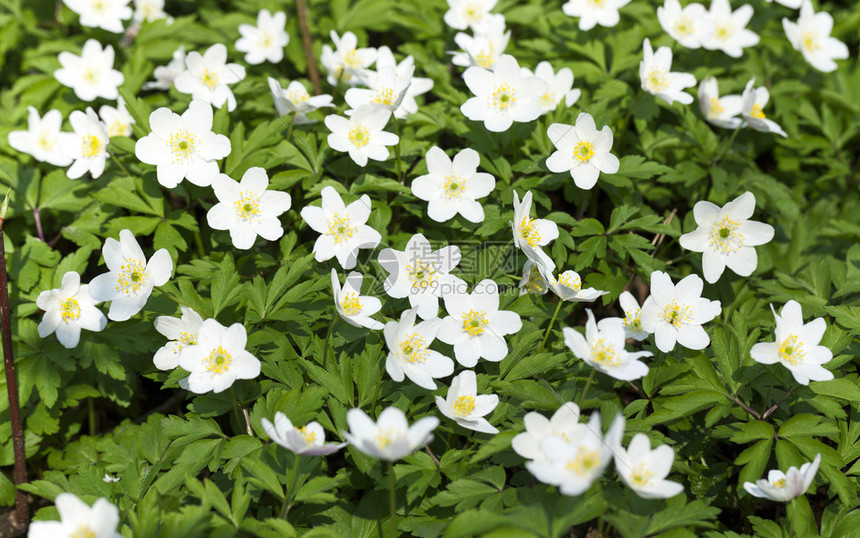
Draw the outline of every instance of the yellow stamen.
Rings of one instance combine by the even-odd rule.
[[[477,336],[483,334],[488,323],[484,311],[478,311],[470,310],[469,312],[463,315],[463,319],[462,328],[471,336]]]
[[[261,213],[259,205],[260,196],[252,192],[242,191],[238,200],[234,202],[233,206],[236,213],[237,218],[243,221],[248,222],[255,219],[259,222]]]
[[[459,396],[455,401],[453,405],[453,409],[454,413],[458,416],[463,417],[470,415],[476,406],[474,397],[470,396]]]
[[[204,69],[203,73],[201,77],[202,82],[211,90],[214,90],[217,85],[219,81],[219,77],[217,73],[208,69]]]
[[[400,343],[400,352],[403,359],[407,362],[412,364],[419,363],[424,363],[430,352],[424,339],[416,333],[413,333]]]
[[[346,293],[340,303],[341,309],[346,316],[353,316],[357,314],[361,311],[361,306],[357,294],[353,293]]]
[[[581,163],[588,162],[595,155],[592,142],[579,142],[575,147],[573,152],[573,156]]]
[[[724,254],[728,254],[736,252],[744,243],[744,236],[738,229],[740,226],[740,222],[730,219],[727,215],[713,226],[709,234],[709,245]]]
[[[143,262],[139,260],[128,260],[121,267],[117,277],[117,290],[123,291],[127,294],[136,293],[146,285],[146,275],[145,266]]]
[[[219,346],[211,351],[208,357],[208,362],[205,369],[212,374],[220,374],[226,372],[229,368],[232,361],[231,356],[223,347]]]
[[[490,99],[490,103],[492,107],[499,111],[505,111],[516,103],[517,100],[515,91],[507,84],[503,83],[496,87]]]
[[[94,157],[100,154],[104,151],[104,144],[101,139],[94,135],[93,134],[83,135],[81,141],[81,154],[83,157],[90,158]]]
[[[197,147],[199,140],[195,135],[185,130],[179,130],[172,133],[167,143],[172,155],[172,164],[181,164],[189,162],[195,156]]]
[[[337,212],[328,220],[328,229],[327,234],[333,236],[335,243],[339,245],[353,236],[356,230],[356,227],[350,225],[350,221],[348,215],[341,217]]]
[[[803,343],[799,341],[797,335],[791,334],[780,343],[778,347],[778,353],[781,360],[795,366],[799,363],[803,362],[806,353],[803,347]]]
[[[71,297],[61,302],[59,308],[63,321],[68,322],[71,320],[77,320],[80,316],[80,307],[78,302],[75,297]]]
[[[601,459],[597,450],[590,450],[580,447],[575,458],[569,461],[566,466],[566,469],[575,473],[581,476],[585,476],[591,473],[591,471],[600,465]]]
[[[350,140],[354,145],[355,147],[360,148],[364,146],[369,142],[370,132],[367,128],[360,124],[359,124],[351,129],[348,136]]]
[[[684,304],[679,305],[676,301],[672,301],[664,310],[662,317],[665,322],[672,324],[675,328],[679,328],[683,325],[692,321],[692,313],[690,307]]]

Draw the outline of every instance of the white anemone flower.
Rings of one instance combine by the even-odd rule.
[[[817,318],[808,323],[804,323],[801,306],[793,299],[783,306],[779,316],[771,305],[776,323],[774,342],[758,343],[753,346],[749,355],[759,363],[766,364],[780,363],[790,371],[799,384],[808,385],[810,381],[825,381],[834,379],[834,374],[822,366],[833,358],[832,350],[819,344],[827,328],[824,318]]]
[[[347,90],[344,98],[348,106],[356,110],[363,105],[372,105],[378,108],[384,108],[392,113],[399,108],[411,83],[414,67],[413,66],[399,75],[395,66],[387,65],[382,67],[377,66],[377,72],[368,72],[365,82],[369,88],[351,88]]]
[[[28,538],[57,538],[61,537],[112,538],[122,538],[122,534],[116,531],[120,521],[119,509],[105,498],[100,498],[90,507],[75,495],[71,493],[63,492],[56,496],[55,503],[61,521],[32,521],[29,525]]]
[[[529,190],[520,202],[517,192],[513,191],[513,200],[514,218],[511,223],[514,242],[526,255],[533,262],[539,267],[544,266],[550,271],[554,270],[555,264],[549,256],[541,249],[559,236],[558,226],[550,220],[530,217],[530,211],[532,203],[532,194]]]
[[[161,370],[171,370],[179,367],[179,358],[183,348],[198,343],[198,334],[203,321],[202,317],[192,309],[181,305],[181,318],[169,316],[158,316],[154,322],[155,329],[169,340],[166,344],[157,350],[153,359],[155,367]]]
[[[97,98],[103,98],[109,100],[116,100],[119,95],[118,88],[125,80],[123,74],[113,68],[115,54],[111,44],[103,48],[96,39],[88,39],[84,45],[80,57],[68,51],[59,52],[58,59],[62,67],[54,72],[54,77],[62,84],[67,87],[72,88],[76,96],[83,101],[92,101]]]
[[[788,471],[784,473],[779,470],[769,470],[767,479],[760,479],[755,482],[746,482],[742,485],[748,493],[756,497],[763,498],[779,502],[787,502],[804,494],[812,484],[820,464],[821,456],[819,452],[812,462],[805,462],[799,469],[794,466],[789,467]]]
[[[329,455],[345,447],[348,443],[325,443],[325,432],[321,425],[314,421],[297,429],[283,412],[277,411],[274,417],[274,424],[265,418],[261,418],[261,425],[268,436],[278,445],[298,455],[313,456]]]
[[[322,45],[321,62],[328,72],[327,80],[333,87],[342,83],[352,86],[362,83],[366,74],[366,70],[376,61],[377,51],[373,48],[357,48],[357,38],[353,32],[346,32],[340,37],[333,29],[330,33],[331,39],[335,46],[334,51],[329,44]]]
[[[167,24],[172,24],[173,18],[169,16],[164,10],[165,0],[134,0],[135,10],[134,9],[133,21],[138,23],[147,22],[152,22],[163,19],[167,19]]]
[[[639,304],[632,294],[627,291],[623,291],[619,296],[619,303],[625,314],[621,324],[624,328],[626,337],[641,341],[647,338],[649,333],[642,328],[641,319],[641,309]]]
[[[106,105],[101,106],[99,110],[99,116],[101,120],[106,126],[109,137],[122,136],[129,137],[133,131],[132,125],[135,124],[135,120],[127,110],[124,99],[120,96],[117,101],[117,106],[113,107]]]
[[[443,415],[453,420],[462,427],[483,433],[495,434],[500,431],[491,424],[483,417],[491,412],[500,403],[497,394],[487,394],[477,395],[477,389],[476,374],[471,370],[466,370],[453,378],[446,397],[435,396],[437,406]]]
[[[175,188],[183,178],[198,186],[210,186],[213,180],[219,173],[218,161],[231,153],[231,145],[228,137],[212,132],[213,112],[209,103],[203,100],[193,100],[181,116],[163,106],[151,113],[149,120],[152,132],[135,143],[135,156],[144,163],[155,165],[158,182],[166,188]]]
[[[496,6],[496,0],[448,0],[449,9],[444,15],[444,21],[451,28],[459,30],[464,30],[480,23],[490,12]]]
[[[547,159],[546,164],[549,170],[556,173],[569,172],[578,188],[589,190],[594,187],[601,172],[611,174],[618,172],[620,165],[618,158],[610,153],[613,142],[613,134],[608,124],[598,131],[592,115],[582,112],[578,117],[574,126],[554,122],[549,127],[546,133],[557,150]]]
[[[260,361],[245,349],[247,342],[247,332],[241,323],[234,323],[228,329],[213,319],[207,319],[201,324],[198,335],[198,343],[186,347],[179,356],[179,365],[191,373],[187,379],[188,390],[198,394],[209,392],[219,393],[231,387],[237,379],[254,379],[260,374],[261,368]]]
[[[72,143],[72,134],[61,132],[63,119],[59,110],[51,109],[40,118],[39,113],[35,107],[28,105],[28,130],[13,131],[9,133],[8,138],[9,145],[17,151],[31,155],[37,161],[46,162],[55,166],[66,166],[72,163],[72,159],[63,148]]]
[[[554,72],[550,63],[542,60],[536,67],[533,74],[528,68],[521,68],[521,72],[525,77],[534,76],[544,81],[547,85],[547,91],[536,100],[544,115],[556,109],[563,99],[566,107],[570,107],[577,101],[581,94],[581,90],[573,89],[574,77],[573,72],[567,67],[559,69],[558,73]]]
[[[486,69],[493,69],[497,62],[504,53],[510,40],[511,32],[507,30],[504,16],[499,14],[485,16],[478,28],[474,29],[474,36],[461,32],[456,34],[454,40],[461,50],[452,52],[451,64],[465,67],[474,66],[482,67]]]
[[[492,279],[485,279],[476,284],[471,294],[466,293],[466,283],[457,279],[450,292],[443,294],[445,308],[449,315],[443,319],[437,336],[440,341],[452,345],[457,362],[468,368],[474,367],[480,357],[491,362],[499,362],[508,355],[508,348],[503,336],[515,334],[522,329],[521,317],[513,311],[499,310],[499,287]]]
[[[429,443],[433,438],[432,432],[439,424],[439,419],[433,416],[429,416],[419,419],[410,427],[402,410],[392,406],[383,410],[375,423],[363,410],[355,408],[348,411],[346,418],[350,431],[342,433],[349,443],[361,452],[369,456],[386,461],[395,461],[401,459]]]
[[[371,212],[371,198],[366,194],[347,206],[334,188],[326,185],[321,191],[322,207],[307,206],[301,210],[301,217],[313,230],[321,234],[314,244],[315,261],[321,262],[336,257],[343,269],[350,269],[356,266],[358,249],[373,249],[381,242],[381,234],[366,224]]]
[[[427,93],[433,88],[434,84],[432,79],[424,77],[413,77],[414,67],[414,58],[410,55],[403,59],[401,62],[397,63],[389,47],[383,46],[378,49],[378,54],[376,62],[377,69],[382,69],[388,66],[394,67],[399,80],[404,80],[408,74],[411,80],[402,95],[400,104],[393,114],[396,119],[404,119],[409,115],[418,111],[418,105],[414,97]]]
[[[446,246],[434,251],[429,241],[421,234],[415,234],[408,241],[403,251],[387,248],[381,251],[378,258],[379,263],[389,274],[384,283],[385,293],[394,298],[409,298],[410,306],[418,308],[418,315],[423,319],[435,318],[438,314],[439,300],[449,283],[449,275],[460,262],[462,256],[458,246]]]
[[[71,179],[77,179],[89,172],[93,178],[99,178],[104,171],[109,154],[107,150],[109,142],[109,138],[106,127],[100,120],[92,108],[88,107],[85,113],[77,110],[70,113],[69,120],[74,132],[68,140],[68,147],[63,149],[74,161],[65,174]]]
[[[628,352],[625,348],[625,335],[624,328],[620,324],[605,320],[601,320],[601,324],[597,324],[591,309],[586,309],[588,319],[585,326],[585,337],[573,328],[567,327],[562,329],[565,344],[577,357],[596,369],[616,379],[624,381],[630,381],[644,377],[649,371],[648,366],[638,359],[654,356],[650,351]]]
[[[796,51],[800,50],[806,61],[816,69],[823,72],[833,72],[838,66],[834,60],[849,59],[849,51],[845,43],[831,36],[833,25],[833,18],[829,13],[822,11],[816,13],[810,1],[804,0],[800,8],[799,18],[796,23],[790,21],[786,18],[781,19],[787,37]]]
[[[700,351],[709,345],[710,340],[702,325],[718,316],[721,311],[720,301],[712,301],[702,297],[703,281],[697,274],[691,274],[679,281],[677,285],[673,285],[669,275],[658,270],[651,273],[651,294],[642,306],[641,317],[643,329],[655,335],[656,347],[666,354],[674,349],[676,342],[687,348]]]
[[[70,349],[76,347],[79,342],[81,329],[97,332],[103,330],[107,322],[103,313],[95,306],[98,302],[90,296],[88,284],[80,285],[80,275],[74,271],[69,271],[64,274],[60,288],[42,291],[36,299],[36,305],[46,312],[38,328],[38,335],[43,338],[55,332],[59,342],[65,347]]]
[[[713,284],[719,279],[727,266],[740,276],[750,276],[757,267],[757,253],[753,247],[763,245],[771,241],[774,235],[774,228],[768,224],[749,220],[755,208],[755,196],[750,192],[746,192],[721,208],[708,201],[698,201],[694,207],[694,216],[698,227],[692,232],[683,234],[678,241],[684,249],[703,253],[702,264],[705,280]]]
[[[406,376],[418,386],[430,390],[436,390],[436,384],[433,379],[446,377],[454,372],[454,362],[449,358],[434,350],[428,348],[436,337],[441,325],[441,319],[433,318],[416,324],[417,307],[403,312],[399,321],[389,321],[384,328],[384,339],[389,350],[385,365],[386,371],[395,382],[402,382]]]
[[[284,49],[289,41],[289,36],[285,29],[287,17],[283,11],[278,11],[273,14],[266,9],[262,9],[258,13],[256,26],[248,24],[240,24],[238,30],[242,37],[236,41],[235,46],[238,51],[246,53],[245,60],[248,64],[255,65],[260,64],[266,61],[277,64],[284,58]]]
[[[382,304],[379,298],[361,295],[361,289],[363,278],[362,274],[358,272],[350,272],[341,288],[337,270],[333,268],[331,274],[332,289],[336,309],[340,317],[349,324],[358,327],[363,327],[373,330],[378,330],[384,327],[382,323],[370,317],[381,310]]]
[[[674,450],[669,445],[660,445],[652,450],[650,440],[646,434],[638,433],[633,436],[627,450],[620,445],[613,448],[616,470],[626,485],[642,498],[653,499],[671,498],[683,492],[683,485],[666,479],[671,470],[675,455]]]
[[[702,46],[709,50],[719,50],[734,58],[740,58],[743,53],[743,49],[757,45],[761,39],[756,33],[746,28],[754,12],[753,7],[747,4],[741,6],[733,12],[729,0],[711,0],[709,15],[713,24],[713,32],[703,40]]]
[[[537,412],[530,412],[525,415],[524,420],[525,431],[516,435],[512,441],[512,447],[517,454],[526,459],[538,461],[549,462],[542,449],[542,443],[545,438],[553,436],[566,442],[570,442],[581,437],[581,430],[587,428],[586,424],[580,422],[580,409],[574,402],[566,402],[561,405],[549,419]]]
[[[264,168],[251,166],[244,174],[240,182],[235,181],[225,174],[220,174],[213,179],[212,184],[218,203],[212,206],[207,213],[207,222],[211,228],[218,230],[229,230],[231,240],[235,248],[246,250],[252,247],[258,235],[269,241],[274,241],[283,236],[284,231],[278,217],[291,208],[291,198],[288,193],[267,189],[270,182]]]
[[[124,29],[122,21],[130,19],[133,13],[128,0],[62,0],[67,7],[79,15],[81,26],[100,28],[113,33],[122,33]]]
[[[710,123],[721,128],[735,129],[742,124],[743,120],[739,117],[742,111],[742,97],[738,95],[731,95],[720,97],[717,80],[713,77],[709,77],[702,80],[698,89],[698,97],[700,109],[704,118]]]
[[[245,79],[245,67],[235,63],[227,63],[227,51],[226,46],[220,43],[216,43],[207,49],[203,55],[196,51],[189,52],[185,58],[186,70],[174,79],[174,87],[181,93],[190,94],[193,99],[201,99],[220,109],[226,102],[228,111],[232,112],[236,108],[237,104],[235,97],[229,86]]]
[[[599,412],[595,411],[591,416],[587,427],[579,430],[579,435],[569,441],[552,435],[545,436],[541,443],[541,449],[547,461],[536,460],[525,463],[527,468],[540,482],[558,486],[561,494],[574,496],[584,493],[603,472],[612,459],[612,447],[618,446],[623,433],[624,421],[620,413],[615,417],[604,439]]]
[[[775,133],[787,138],[787,135],[779,124],[769,119],[763,111],[769,100],[770,96],[768,89],[765,87],[754,88],[755,77],[747,83],[742,96],[742,115],[748,126],[754,130],[767,133]]]
[[[109,272],[95,277],[89,284],[90,295],[97,301],[111,301],[108,318],[114,321],[124,321],[136,314],[144,307],[154,287],[161,286],[169,280],[173,270],[173,262],[167,250],[163,248],[156,251],[148,261],[137,241],[129,229],[124,229],[119,232],[119,241],[107,237],[102,251],[103,257]]]
[[[480,156],[474,149],[466,148],[457,153],[452,160],[437,146],[432,146],[425,155],[428,173],[414,179],[411,185],[412,194],[418,198],[428,202],[427,215],[436,222],[445,222],[455,217],[458,213],[467,220],[475,223],[484,221],[484,207],[475,199],[487,197],[495,188],[496,180],[491,174],[477,171],[480,161]]]
[[[576,272],[572,270],[563,271],[557,278],[553,275],[553,268],[544,264],[537,263],[538,270],[549,288],[563,301],[580,302],[592,302],[598,298],[609,293],[608,291],[598,290],[594,288],[582,288],[582,281],[580,275]]]
[[[352,160],[358,165],[362,167],[366,166],[368,159],[383,161],[387,159],[390,153],[387,147],[398,144],[399,139],[398,135],[383,130],[388,122],[392,112],[388,109],[367,104],[363,105],[353,112],[348,119],[334,114],[326,116],[324,121],[326,126],[331,132],[327,138],[329,146],[336,151],[347,152]]]
[[[156,80],[144,83],[142,87],[143,90],[169,90],[177,77],[185,71],[185,50],[184,46],[180,46],[173,54],[170,62],[165,66],[159,66],[155,68],[153,74]]]
[[[290,82],[286,89],[282,88],[279,82],[272,77],[268,77],[268,81],[273,97],[275,109],[280,116],[294,113],[293,124],[307,124],[313,121],[307,118],[307,114],[320,108],[332,106],[333,97],[326,94],[311,96],[303,84],[295,80]]]
[[[518,285],[519,289],[519,295],[523,295],[527,293],[534,293],[539,295],[543,295],[547,293],[548,287],[546,282],[540,273],[536,264],[531,260],[527,260],[524,265],[522,277]]]
[[[569,16],[574,17],[580,17],[578,26],[581,31],[586,31],[590,30],[599,24],[604,27],[613,27],[617,25],[620,19],[619,9],[627,5],[632,0],[568,0],[562,7],[564,13]]]
[[[657,17],[664,30],[674,39],[684,47],[695,49],[699,48],[713,34],[713,22],[708,12],[701,3],[690,3],[682,8],[678,0],[665,0],[664,5],[657,8]]]
[[[672,59],[672,50],[668,47],[664,46],[653,52],[649,39],[647,37],[643,43],[643,58],[639,66],[639,71],[642,89],[671,105],[675,100],[685,105],[693,102],[693,97],[682,90],[695,86],[696,82],[695,76],[691,74],[671,71]]]
[[[535,76],[523,77],[516,59],[509,55],[503,55],[494,66],[492,71],[479,67],[469,67],[463,76],[465,82],[475,97],[469,98],[459,109],[470,120],[484,122],[484,127],[493,132],[506,131],[515,122],[529,122],[538,118],[543,111],[536,100],[547,91],[547,83]]]
[[[776,0],[777,3],[792,9],[797,9],[801,7],[803,0]],[[773,0],[765,0],[769,3],[773,2]]]

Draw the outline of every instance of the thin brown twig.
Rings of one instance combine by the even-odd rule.
[[[297,13],[303,44],[304,51],[306,58],[308,75],[311,81],[315,95],[321,94],[321,86],[315,58],[313,53],[312,44],[308,23],[308,15],[305,0],[297,0]]]

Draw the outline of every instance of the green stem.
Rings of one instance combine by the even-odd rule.
[[[384,371],[380,375],[380,376],[376,385],[373,397],[371,409],[371,415],[375,415],[375,409],[382,380],[383,379]]]
[[[297,113],[294,112],[291,116],[291,118],[290,122],[288,126],[288,134],[286,140],[287,142],[291,142],[291,139],[293,134],[295,122],[295,117]]]
[[[195,230],[193,234],[194,234],[194,238],[196,247],[198,252],[198,255],[202,258],[206,256],[206,253],[199,230]]]
[[[510,247],[513,244],[514,240],[513,237],[499,252],[490,269],[488,278],[493,279],[495,272],[498,268],[499,263],[503,255]]]
[[[791,531],[791,535],[798,538],[802,535],[799,534],[795,519],[796,519],[796,497],[790,501],[790,510],[787,510],[787,512],[791,512],[788,515]]]
[[[233,403],[233,407],[237,422],[238,431],[240,432],[244,431],[242,427],[243,423],[241,416],[241,411],[240,413],[239,404],[235,392],[234,387],[230,386],[230,391]]]
[[[111,154],[111,158],[123,171],[127,176],[132,177],[133,177],[127,169],[115,155]]]
[[[339,317],[340,316],[335,316],[327,331],[324,343],[323,354],[323,366],[327,371],[328,367],[328,351],[330,338],[334,327]]]
[[[540,346],[537,351],[537,353],[540,353],[544,347],[549,337],[550,333],[555,321],[557,316],[564,301],[559,297],[558,303],[549,325],[547,328],[544,338]]]
[[[392,538],[396,538],[397,534],[396,496],[396,489],[395,491],[396,484],[395,475],[393,469],[393,462],[389,461],[387,463],[387,467],[389,479],[389,494],[390,516],[390,535]]]
[[[728,142],[723,149],[720,154],[719,158],[715,160],[714,166],[718,166],[723,161],[731,147],[733,142],[742,128],[743,123],[734,130]]]
[[[595,369],[592,368],[591,372],[588,378],[583,391],[580,396],[577,406],[581,409],[586,397],[588,391],[595,375]]]
[[[94,400],[91,396],[88,400],[88,420],[89,434],[92,438],[97,434]]]
[[[295,495],[298,478],[298,474],[300,458],[299,454],[295,454],[294,463],[292,469],[292,476],[290,489],[287,490],[285,497],[285,501],[280,514],[280,519],[286,519],[290,509],[292,500]]]
[[[392,115],[392,119],[394,124],[395,129],[395,133],[398,137],[398,141],[395,148],[396,154],[396,165],[397,181],[400,182],[401,180],[401,141],[399,125],[397,118]]]
[[[775,381],[777,372],[777,368],[773,368],[773,373],[769,387],[765,398],[763,404],[763,408],[760,414],[762,417],[767,410],[768,405],[772,391]]]
[[[621,149],[623,141],[628,130],[629,123],[635,107],[645,94],[644,90],[641,91],[638,91],[636,96],[633,100],[625,115],[621,128],[621,130],[617,138],[617,141],[614,146],[620,150]]]

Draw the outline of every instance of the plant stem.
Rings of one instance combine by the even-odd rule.
[[[396,482],[393,467],[393,462],[389,461],[387,463],[387,468],[389,480],[389,494],[390,516],[390,535],[392,538],[396,538],[397,534],[396,496]]]
[[[800,537],[796,523],[796,497],[790,501],[790,513],[787,513],[790,524],[791,531],[791,535],[795,537]],[[789,512],[789,510],[786,511]]]
[[[586,398],[587,393],[589,389],[595,375],[595,370],[593,367],[588,378],[583,391],[580,396],[577,406],[581,409],[582,405]]]
[[[239,404],[236,396],[235,391],[233,386],[230,386],[230,391],[233,403],[233,406],[237,422],[237,429],[241,434],[243,421],[239,407]]]
[[[763,404],[763,410],[758,414],[764,415],[768,408],[768,403],[770,400],[771,393],[775,382],[777,371],[774,367],[770,384],[765,398]]]
[[[392,115],[392,119],[394,124],[395,129],[395,133],[398,137],[398,141],[395,148],[396,154],[396,167],[397,181],[401,183],[401,139],[399,127],[399,124],[396,117]]]
[[[628,109],[621,127],[621,130],[617,138],[617,141],[615,147],[620,149],[624,140],[626,134],[628,130],[628,126],[635,107],[645,94],[644,90],[638,91],[636,96]]]
[[[327,371],[328,367],[328,350],[330,338],[334,327],[339,317],[340,316],[335,316],[327,331],[324,343],[323,354],[323,366]]]
[[[549,337],[550,333],[555,321],[557,316],[564,301],[559,297],[557,306],[555,311],[548,326],[543,340],[540,346],[537,351],[537,353],[540,353],[544,347]]]
[[[133,177],[127,169],[115,155],[111,154],[111,158],[123,171],[127,176],[132,177]]]
[[[492,279],[494,277],[496,269],[497,269],[503,255],[513,243],[514,239],[512,238],[499,252],[490,269],[488,278]]]
[[[298,478],[299,465],[300,461],[300,456],[295,453],[294,463],[292,469],[291,485],[289,490],[287,490],[283,507],[280,514],[280,519],[286,519],[290,509],[292,500],[295,495]]]
[[[47,242],[44,235],[43,228],[41,222],[40,216],[40,212],[38,208],[33,208],[33,212],[36,228],[38,238],[43,242]]]
[[[304,51],[307,63],[307,71],[313,87],[315,95],[319,95],[321,91],[320,79],[316,64],[316,60],[313,51],[311,38],[308,23],[308,14],[305,0],[297,0],[297,15],[299,22],[300,31],[302,38]]]
[[[5,252],[4,234],[2,229],[6,216],[11,188],[7,193],[0,212],[0,319],[0,335],[2,335],[2,343],[7,394],[9,402],[9,413],[12,433],[14,462],[13,478],[16,486],[25,483],[27,479],[23,424],[21,419],[17,384],[13,352]],[[23,490],[17,488],[15,499],[15,524],[25,529],[28,525],[29,519],[29,509],[26,496]]]
[[[97,432],[95,410],[94,401],[95,400],[91,397],[87,399],[88,403],[88,430],[91,437],[95,436]]]
[[[371,411],[371,415],[375,415],[375,409],[380,388],[384,373],[384,370],[380,375],[380,376],[376,385],[372,402]]]
[[[714,160],[714,166],[717,166],[722,163],[728,152],[731,148],[733,142],[742,128],[743,123],[734,130],[728,142],[723,149],[720,154],[719,158]]]

